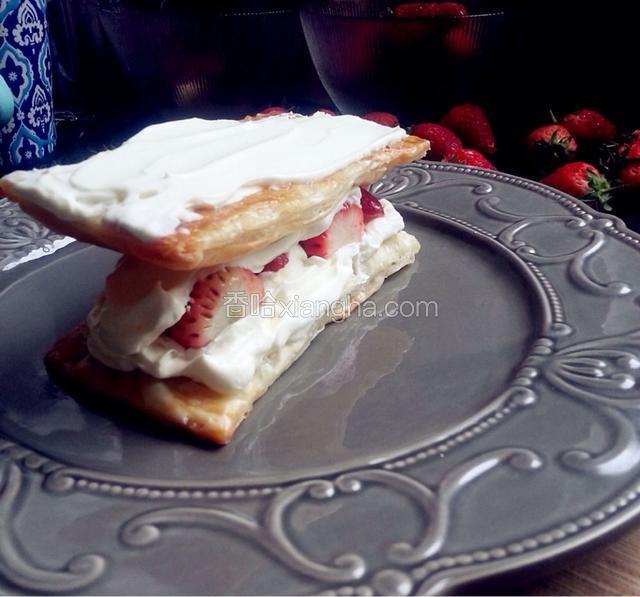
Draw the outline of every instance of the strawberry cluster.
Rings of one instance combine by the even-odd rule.
[[[589,109],[580,109],[563,117],[559,123],[552,114],[554,122],[535,129],[527,138],[529,157],[533,172],[542,178],[542,182],[584,200],[591,200],[608,212],[612,209],[610,203],[612,191],[622,187],[634,189],[640,188],[640,130],[628,135],[620,135],[616,125],[599,112]]]
[[[629,134],[620,134],[617,126],[602,114],[592,109],[579,109],[558,120],[551,113],[551,122],[543,125],[530,132],[525,138],[526,158],[521,173],[580,199],[593,202],[596,206],[608,211],[612,210],[610,203],[615,190],[640,190],[640,128]],[[430,149],[425,158],[434,161],[442,161],[495,170],[495,165],[486,157],[497,155],[497,146],[491,123],[482,108],[469,102],[453,107],[436,122],[421,122],[408,127],[409,132],[430,142]],[[385,126],[394,127],[400,125],[398,116],[387,112],[373,112],[360,116]],[[427,12],[435,19],[439,16],[429,8],[429,3],[402,4],[404,13],[395,16],[424,16]],[[442,2],[437,3],[445,16],[452,16],[459,4]],[[262,114],[275,114],[286,111],[280,106],[263,109]],[[512,148],[512,154],[520,153],[517,148]],[[332,110],[322,109],[321,111],[334,114]]]
[[[604,210],[611,211],[612,191],[620,189],[640,189],[640,129],[628,135],[620,135],[616,125],[600,113],[589,109],[580,109],[563,117],[559,122],[552,116],[553,121],[530,132],[526,138],[527,156],[524,174],[539,179],[544,183],[583,200],[591,201]],[[412,134],[428,140],[431,146],[426,159],[456,163],[488,169],[496,169],[486,156],[495,156],[497,148],[492,127],[484,111],[478,106],[466,103],[452,108],[437,122],[423,122],[409,128]],[[377,112],[363,116],[387,126],[397,126],[398,120],[394,115]]]
[[[409,127],[409,132],[430,142],[430,149],[425,158],[434,161],[444,161],[495,170],[495,167],[486,156],[496,153],[496,144],[493,130],[485,113],[480,107],[472,104],[464,104],[454,107],[443,116],[439,123],[423,122]],[[392,113],[378,111],[365,114],[360,117],[385,126],[395,127],[400,125],[398,117]],[[286,112],[286,108],[278,106],[272,106],[260,110],[259,115],[274,115]],[[319,111],[335,116],[334,111],[322,107]],[[441,5],[453,4],[445,2]]]
[[[486,156],[496,153],[496,143],[492,128],[486,115],[480,107],[472,104],[465,104],[454,107],[445,114],[438,123],[432,122],[423,122],[410,127],[409,132],[430,142],[430,149],[426,156],[429,160],[444,161],[489,169],[496,168]],[[373,112],[362,117],[389,126],[397,126],[399,120],[393,115],[381,112]]]

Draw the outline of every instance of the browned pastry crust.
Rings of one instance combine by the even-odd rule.
[[[93,220],[69,222],[58,218],[54,214],[31,203],[6,179],[0,180],[0,192],[19,204],[21,208],[53,230],[87,242],[115,250],[165,268],[179,270],[192,270],[219,264],[260,249],[328,215],[351,188],[375,182],[394,166],[410,162],[423,156],[428,148],[428,142],[413,136],[406,136],[401,140],[374,152],[327,177],[308,183],[293,183],[285,186],[264,188],[236,203],[218,208],[202,208],[197,210],[202,219],[182,225],[186,232],[178,232],[151,242],[146,242],[117,227]]]
[[[218,444],[227,444],[252,407],[253,403],[264,394],[272,383],[304,352],[315,336],[332,319],[328,316],[323,320],[318,320],[315,327],[304,337],[289,343],[268,356],[268,364],[259,368],[253,380],[245,388],[226,394],[220,394],[201,384],[184,377],[160,380],[140,371],[123,372],[108,368],[89,355],[86,344],[87,329],[85,325],[78,326],[59,339],[46,356],[45,363],[52,378],[65,387],[76,397],[103,407],[121,405],[128,411],[135,410],[151,418]],[[343,319],[357,306],[378,290],[386,278],[414,260],[419,248],[418,240],[405,232],[400,232],[386,241],[372,259],[369,281],[350,292],[350,305],[338,318]]]

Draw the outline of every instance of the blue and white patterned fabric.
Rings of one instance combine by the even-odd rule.
[[[14,107],[11,119],[0,126],[0,169],[5,171],[15,167],[26,168],[50,155],[55,145],[55,125],[52,106],[51,71],[51,59],[46,16],[46,0],[0,0],[0,73],[14,97]]]

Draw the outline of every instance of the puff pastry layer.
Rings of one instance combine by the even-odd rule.
[[[378,180],[390,169],[422,157],[428,149],[428,142],[413,136],[407,136],[402,139],[374,152],[323,178],[306,183],[293,183],[283,186],[263,188],[239,201],[216,208],[198,208],[199,220],[183,223],[182,231],[150,241],[141,240],[125,230],[101,221],[85,219],[72,222],[60,219],[54,213],[32,203],[6,178],[0,180],[0,193],[20,205],[22,209],[55,231],[95,245],[106,247],[168,269],[193,270],[220,264],[261,249],[292,233],[312,224],[327,216],[354,186],[370,184]]]
[[[264,394],[272,383],[303,353],[314,338],[332,319],[328,314],[324,319],[316,320],[305,336],[286,345],[268,356],[258,370],[253,380],[242,390],[226,394],[220,394],[187,378],[156,379],[140,371],[125,372],[113,370],[101,364],[89,355],[86,346],[86,327],[81,324],[61,338],[47,354],[45,361],[51,375],[80,399],[103,407],[121,405],[127,410],[133,409],[156,420],[184,430],[218,444],[227,444],[238,427],[250,411],[254,402]],[[403,231],[388,239],[367,263],[369,279],[349,293],[350,307],[345,317],[357,306],[378,290],[386,278],[414,261],[420,245],[414,237]]]

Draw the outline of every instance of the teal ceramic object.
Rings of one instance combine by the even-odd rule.
[[[2,77],[0,77],[0,124],[5,125],[10,121],[13,115],[14,105],[14,100],[12,92]]]
[[[55,147],[55,126],[53,114],[51,83],[51,63],[46,14],[46,0],[0,0],[0,77],[3,81],[0,85],[0,170],[7,171],[19,168],[29,168],[48,158]]]

